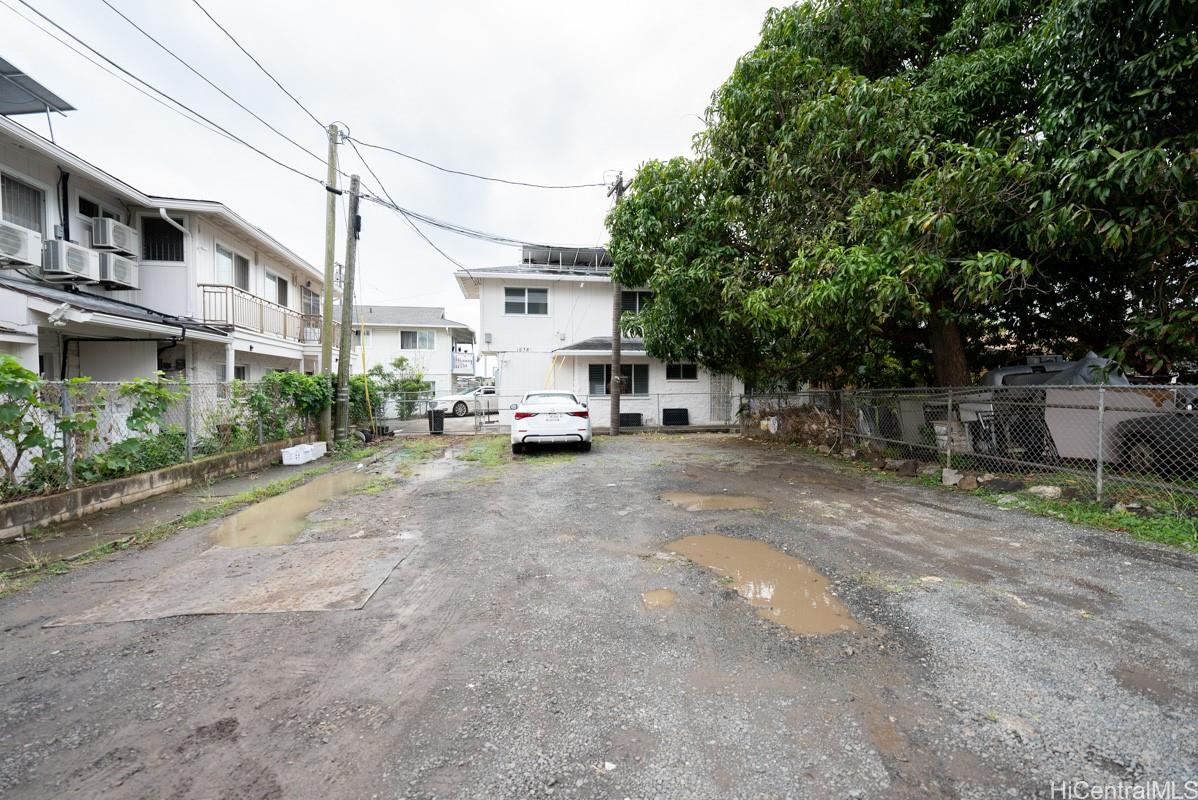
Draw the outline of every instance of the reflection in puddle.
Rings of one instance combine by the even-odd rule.
[[[292,490],[257,503],[226,519],[212,534],[213,543],[227,547],[262,547],[286,544],[294,540],[304,528],[307,516],[317,509],[366,482],[368,476],[364,470],[335,472],[321,476]]]
[[[661,499],[680,507],[687,511],[739,510],[763,508],[766,502],[758,497],[723,494],[708,494],[684,492],[665,492],[660,495]]]
[[[17,541],[13,540],[0,543],[0,571],[29,568],[70,558],[96,547],[128,538],[131,534],[127,531],[111,532],[98,534],[85,531],[54,538]]]
[[[656,589],[642,593],[642,599],[643,605],[648,609],[670,609],[674,607],[677,601],[677,596],[674,591],[667,589]]]
[[[828,581],[823,575],[798,559],[781,552],[765,543],[713,534],[684,537],[669,544],[667,548],[733,581],[730,586],[756,607],[759,616],[780,623],[799,634],[821,634],[858,630],[859,626],[844,605],[827,590]]]

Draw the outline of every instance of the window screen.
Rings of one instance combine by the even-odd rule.
[[[144,217],[141,223],[142,259],[148,261],[171,262],[184,262],[184,238],[183,233],[163,220],[155,217]],[[182,224],[182,220],[176,218],[175,222]]]
[[[44,235],[44,193],[40,190],[3,174],[0,178],[0,209],[4,221],[32,230]]]
[[[652,299],[652,292],[644,291],[625,290],[621,292],[621,311],[637,313],[644,309]]]
[[[101,216],[101,210],[98,204],[84,197],[78,197],[78,211],[81,216],[91,219]]]
[[[644,395],[649,394],[649,369],[647,364],[621,364],[622,390],[623,394]],[[611,364],[589,364],[588,369],[588,381],[589,393],[593,395],[610,395]]]
[[[234,257],[234,282],[236,286],[244,290],[249,291],[250,279],[250,271],[248,258],[235,254]],[[285,284],[284,286],[283,296],[286,297]]]

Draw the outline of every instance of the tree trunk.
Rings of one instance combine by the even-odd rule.
[[[938,386],[963,386],[969,384],[969,376],[962,334],[957,323],[943,319],[939,314],[934,312],[929,322],[928,343],[932,351],[936,381]]]

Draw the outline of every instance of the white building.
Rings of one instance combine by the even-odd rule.
[[[612,298],[611,262],[604,248],[573,249],[524,247],[520,265],[462,270],[454,274],[466,298],[480,299],[481,339],[479,355],[494,357],[496,384],[503,423],[510,423],[509,405],[527,391],[545,388],[568,389],[588,399],[595,425],[608,425],[611,367]],[[621,409],[623,425],[633,426],[637,421],[646,426],[666,424],[726,424],[732,421],[743,385],[730,376],[713,375],[691,363],[668,365],[648,356],[642,340],[629,338],[621,340],[623,383]],[[621,299],[624,309],[634,311],[652,299],[650,291],[626,290]]]
[[[390,366],[395,359],[402,357],[424,374],[425,381],[431,383],[435,394],[452,394],[456,389],[457,378],[474,376],[474,333],[467,325],[445,318],[443,307],[391,306],[362,304],[354,306],[352,373],[362,373],[364,360],[366,371],[377,365]],[[334,314],[336,319],[342,318],[339,307]]]
[[[97,380],[125,380],[162,370],[194,381],[257,380],[270,370],[291,369],[312,372],[320,369],[320,331],[323,272],[219,202],[160,197],[139,191],[7,117],[0,101],[0,353],[11,354],[48,380],[84,376]]]

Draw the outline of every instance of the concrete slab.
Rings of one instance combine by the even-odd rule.
[[[414,544],[393,539],[367,539],[255,548],[214,547],[198,557],[166,571],[138,587],[79,614],[55,619],[44,627],[137,621],[188,615],[276,613],[294,611],[360,610],[389,575],[414,550]]]

